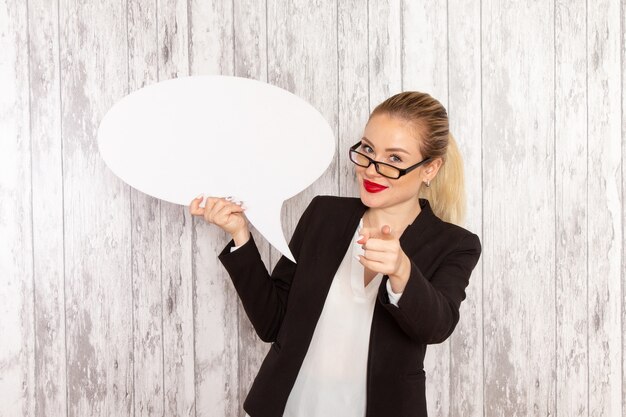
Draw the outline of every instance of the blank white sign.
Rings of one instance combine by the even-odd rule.
[[[195,76],[169,80],[147,86],[126,96],[113,106],[102,120],[98,132],[98,144],[101,155],[108,167],[127,184],[149,195],[170,202],[187,206],[198,195],[227,197],[232,196],[244,202],[246,217],[271,244],[295,263],[282,231],[280,216],[283,202],[312,184],[329,166],[335,151],[335,139],[332,129],[322,115],[306,101],[283,89],[255,80],[229,76]]]

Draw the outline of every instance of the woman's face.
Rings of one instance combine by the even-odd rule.
[[[400,118],[379,113],[371,118],[365,128],[362,145],[356,150],[379,162],[384,162],[402,168],[406,168],[423,160],[419,147],[419,142],[415,136],[415,131],[408,122]],[[392,207],[412,209],[419,203],[418,192],[423,180],[432,176],[425,176],[425,172],[431,164],[427,163],[396,179],[391,179],[378,174],[373,163],[367,168],[356,165],[356,172],[362,203],[371,208],[388,208]]]

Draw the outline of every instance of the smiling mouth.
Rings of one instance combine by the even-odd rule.
[[[364,187],[366,191],[372,193],[376,193],[384,190],[388,188],[387,186],[384,186],[364,179],[363,182]]]

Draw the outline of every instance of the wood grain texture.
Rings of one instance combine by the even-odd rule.
[[[266,16],[267,6],[265,1],[251,0],[236,0],[233,5],[234,33],[234,75],[266,82],[267,78],[267,27]],[[239,387],[238,395],[239,417],[245,416],[243,404],[260,366],[268,350],[268,344],[262,341],[256,333],[239,299],[237,298],[238,340],[238,369]],[[252,234],[267,268],[270,264],[270,246],[258,232],[250,225]]]
[[[620,89],[621,85],[620,62],[620,7],[616,1],[599,1],[588,9],[587,21],[588,121],[588,205],[593,211],[593,215],[588,216],[588,264],[589,384],[589,416],[619,416],[622,411],[622,335],[616,330],[621,328],[621,259],[622,250],[620,193],[622,181],[621,176],[621,110]]]
[[[0,84],[0,191],[0,332],[2,339],[0,346],[0,391],[2,395],[0,402],[0,416],[31,416],[35,414],[35,347],[36,337],[34,333],[33,266],[31,164],[29,96],[28,9],[24,2],[0,1]]]
[[[484,269],[485,416],[543,416],[555,413],[555,288],[554,142],[553,111],[554,103],[553,8],[551,4],[485,0],[482,4],[482,45],[483,119],[484,248],[482,256]]]
[[[587,226],[589,209],[587,203],[588,168],[587,163],[587,92],[586,3],[582,1],[573,2],[557,0],[555,6],[555,149],[556,231],[556,360],[556,409],[559,416],[588,416],[588,367],[589,359],[587,349],[588,334],[587,315]]]
[[[95,132],[104,113],[125,94],[152,83],[189,74],[227,74],[259,79],[292,91],[318,108],[337,135],[337,156],[316,184],[284,203],[283,224],[287,239],[314,194],[358,195],[347,148],[360,137],[371,109],[395,92],[414,89],[429,92],[448,108],[451,128],[464,156],[468,207],[466,227],[481,236],[483,255],[472,275],[456,331],[446,345],[428,348],[427,358],[429,414],[435,416],[626,416],[626,217],[624,163],[626,152],[626,0],[573,1],[443,0],[231,1],[126,0],[118,2],[0,0],[0,335],[0,416],[244,416],[242,404],[268,347],[256,335],[217,256],[230,237],[189,214],[188,208],[161,202],[127,186],[112,174],[98,155]],[[266,266],[274,266],[280,255],[253,229]]]
[[[401,0],[368,0],[368,47],[369,69],[369,108],[370,112],[381,102],[392,95],[402,91],[402,7]]]
[[[164,363],[163,314],[161,256],[161,226],[160,201],[132,188],[130,192],[131,206],[131,232],[133,303],[133,392],[133,416],[163,416],[165,407],[164,394]],[[157,49],[157,1],[129,0],[127,4],[128,91],[133,92],[158,80]]]
[[[446,108],[448,104],[448,40],[447,1],[438,0],[427,2],[414,2],[408,1],[402,2],[401,28],[402,50],[401,58],[402,66],[402,90],[426,92],[439,101]],[[450,401],[450,344],[448,340],[443,343],[429,346],[425,359],[424,366],[428,382],[426,387],[428,411],[429,416],[448,416]]]
[[[348,158],[348,149],[360,140],[369,116],[369,94],[368,71],[369,67],[368,52],[368,10],[367,3],[360,0],[339,0],[337,13],[338,25],[337,33],[338,51],[338,133],[339,195],[346,196],[359,196],[354,165]]]
[[[466,211],[466,228],[480,236],[483,247],[490,244],[483,237],[482,207],[483,193],[482,185],[481,78],[481,47],[480,0],[455,0],[448,3],[448,59],[449,93],[448,111],[451,130],[463,155],[467,206]],[[482,264],[484,257],[481,257],[472,274],[466,293],[466,298],[461,305],[459,322],[450,340],[450,389],[449,402],[450,416],[483,417],[483,328],[482,323],[483,311]]]
[[[230,239],[216,227],[206,224],[201,218],[194,221],[194,274],[195,290],[194,303],[195,333],[196,417],[221,415],[235,416],[240,414],[241,406],[238,364],[239,357],[238,330],[238,298],[228,276],[216,256]],[[233,7],[232,2],[210,1],[194,1],[190,1],[190,70],[192,75],[211,74],[234,75]]]
[[[298,0],[280,3],[267,2],[267,38],[268,79],[269,83],[289,91],[306,100],[321,113],[332,128],[336,138],[337,134],[337,13],[336,5],[331,2]],[[337,194],[339,181],[337,174],[338,169],[337,154],[329,167],[317,181],[302,192],[286,201],[283,206],[282,226],[285,237],[290,237],[302,213],[314,196],[322,194]],[[272,248],[271,257],[271,268],[279,260],[280,254]]]
[[[214,74],[234,75],[233,24],[233,7],[232,2],[225,2],[217,0],[189,0],[189,17],[190,21],[189,34],[189,49],[190,75]]]
[[[194,320],[193,273],[193,235],[192,218],[187,207],[160,201],[161,244],[161,289],[163,330],[163,368],[164,412],[166,416],[192,416],[196,413]],[[189,75],[189,19],[188,3],[171,0],[159,0],[157,4],[158,74],[158,81]]]
[[[448,103],[448,9],[448,4],[446,0],[436,0],[427,2],[402,1],[401,32],[402,48],[402,89],[422,91],[430,94],[446,107]]]
[[[622,413],[622,417],[626,417],[626,313],[626,166],[626,66],[626,0],[620,1],[621,9],[621,24],[620,29],[621,37],[620,41],[621,45],[621,116],[621,135],[622,141],[621,164],[622,186],[621,195],[622,217],[622,243],[621,272],[622,278],[621,283],[622,293],[621,304],[622,314],[621,318],[622,356],[622,397],[621,401]]]
[[[123,3],[110,4],[106,7],[69,0],[59,2],[60,40],[60,63],[64,76],[61,83],[64,185],[64,219],[67,362],[68,416],[103,415],[128,416],[132,414],[133,399],[132,338],[132,296],[130,250],[130,188],[108,170],[99,155],[96,143],[97,127],[105,112],[127,92],[126,11]]]
[[[32,193],[36,208],[33,212],[34,279],[35,329],[35,369],[36,416],[65,415],[67,408],[66,352],[65,315],[63,220],[63,179],[60,87],[58,5],[43,1],[33,0],[28,2],[29,59],[30,77],[31,115]]]

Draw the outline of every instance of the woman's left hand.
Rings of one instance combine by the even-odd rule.
[[[360,232],[360,239],[356,242],[361,244],[365,255],[359,256],[359,260],[362,265],[369,270],[389,276],[393,292],[399,293],[403,292],[410,275],[411,264],[409,259],[400,246],[399,238],[391,230],[389,226],[385,225],[380,230],[363,228]]]

